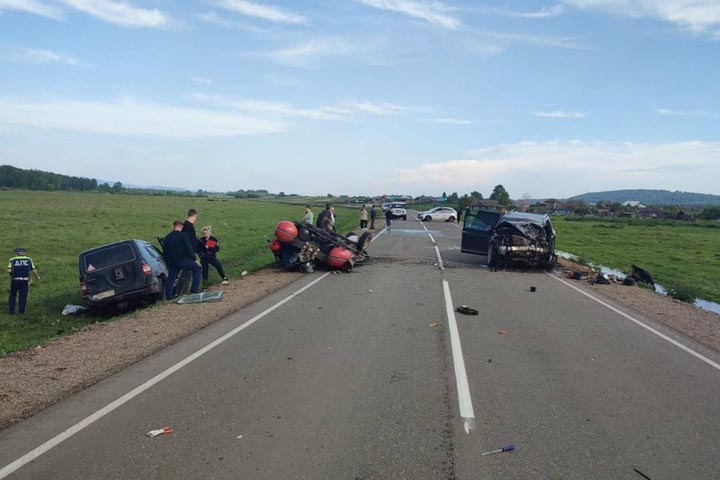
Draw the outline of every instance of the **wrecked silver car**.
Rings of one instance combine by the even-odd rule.
[[[461,252],[487,256],[490,267],[518,262],[532,267],[551,268],[555,265],[557,258],[555,254],[555,233],[548,215],[544,215],[519,212],[513,212],[505,214],[480,210],[475,210],[466,215],[462,233]]]

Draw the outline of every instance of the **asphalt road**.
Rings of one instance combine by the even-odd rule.
[[[489,272],[483,258],[459,253],[460,228],[453,224],[398,221],[372,244],[373,261],[350,274],[301,276],[298,282],[0,434],[0,479],[603,479],[643,479],[694,479],[720,479],[720,364],[720,355],[632,313],[632,317],[657,331],[649,330],[545,273]],[[466,304],[480,310],[479,316],[448,315],[448,292],[454,306]],[[148,439],[146,432],[169,425],[176,433]],[[513,443],[517,448],[512,452],[481,456],[485,452]],[[697,354],[690,353],[669,340],[675,340]]]

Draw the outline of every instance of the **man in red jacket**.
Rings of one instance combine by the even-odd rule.
[[[222,266],[216,256],[217,253],[220,249],[220,245],[218,239],[211,235],[211,227],[207,226],[202,229],[203,237],[200,238],[198,242],[202,267],[202,276],[204,281],[207,282],[209,275],[209,265],[213,265],[216,269],[223,280],[221,285],[226,285],[230,282],[226,277]]]

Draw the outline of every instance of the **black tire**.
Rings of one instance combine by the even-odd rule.
[[[456,220],[454,216],[450,216],[447,221],[450,222],[454,223],[455,221]]]
[[[491,268],[496,268],[498,265],[498,248],[496,243],[491,242],[489,246],[488,253],[488,266]]]
[[[546,263],[544,267],[549,270],[553,269],[556,266],[557,262],[557,256],[554,254],[552,254],[549,259]]]
[[[157,278],[157,285],[160,291],[155,294],[155,299],[158,300],[163,300],[165,297],[165,281],[166,281],[165,277],[161,276]]]
[[[371,241],[372,235],[370,232],[364,232],[359,238],[357,243],[357,247],[360,252],[362,252],[366,251],[369,246]]]
[[[423,219],[424,222],[427,222],[432,221],[432,217],[430,215],[426,215]]]
[[[356,236],[355,232],[351,231],[345,234],[345,238],[348,238],[352,236]]]
[[[407,215],[405,215],[401,218],[405,221],[407,220]]]

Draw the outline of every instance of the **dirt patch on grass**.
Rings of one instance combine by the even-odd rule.
[[[720,315],[657,293],[652,290],[636,286],[626,286],[614,283],[609,285],[591,284],[596,275],[591,269],[565,259],[559,259],[558,264],[560,272],[580,271],[585,272],[589,277],[581,282],[594,291],[621,304],[640,315],[663,324],[715,350],[720,352]]]
[[[212,287],[225,291],[222,301],[191,305],[165,303],[124,315],[116,320],[91,325],[79,332],[56,339],[34,349],[16,353],[0,358],[0,430],[45,408],[76,392],[88,387],[171,344],[301,278],[302,274],[266,269],[232,281],[229,285]]]

